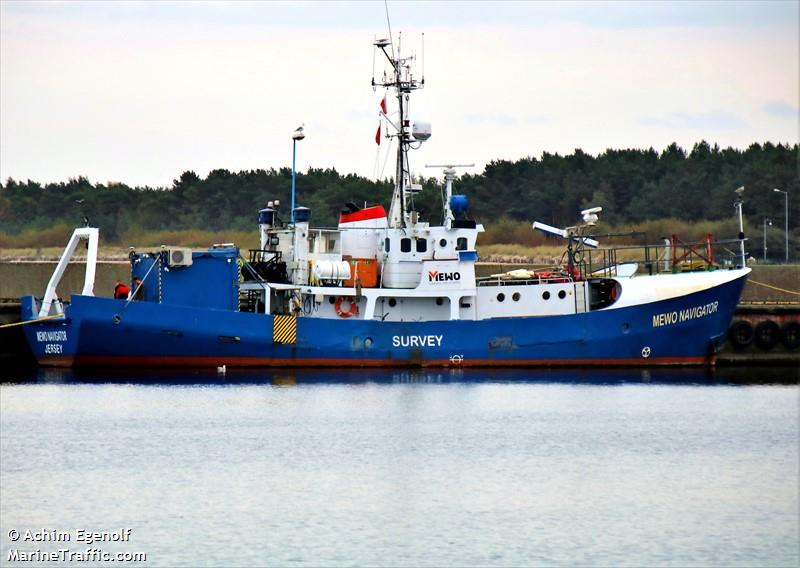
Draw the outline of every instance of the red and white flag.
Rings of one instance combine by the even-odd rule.
[[[385,116],[387,112],[386,100],[386,96],[385,94],[380,103],[380,107],[382,115]],[[379,125],[375,137],[375,141],[378,146],[381,142],[381,124],[379,121]]]

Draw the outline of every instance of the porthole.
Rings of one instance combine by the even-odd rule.
[[[364,341],[364,345],[366,348],[370,348],[371,347],[373,343],[373,339],[371,337],[367,337]]]
[[[331,296],[331,297],[328,298],[328,300],[331,305],[335,304],[336,300],[335,298]]]
[[[563,299],[566,297],[566,293],[564,290],[560,290],[558,293],[558,295],[559,299]]]
[[[397,300],[394,298],[390,298],[388,301],[389,306],[391,307],[395,307],[397,303]]]
[[[442,306],[441,305],[443,304],[444,300],[442,297],[438,297],[437,299],[436,297],[436,305]]]
[[[519,292],[515,292],[512,296],[513,301],[519,301],[521,296]]]
[[[448,243],[447,239],[442,238],[439,242],[440,247],[444,248],[445,247],[446,247]]]
[[[497,299],[499,302],[503,302],[505,299],[505,294],[503,293],[498,293],[497,295]]]
[[[549,300],[550,296],[550,292],[548,291],[544,291],[542,295],[542,298],[545,300]]]
[[[623,323],[622,326],[622,332],[624,333],[628,333],[630,329],[630,325],[627,323]]]

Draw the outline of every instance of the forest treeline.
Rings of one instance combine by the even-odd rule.
[[[480,173],[465,173],[455,182],[455,192],[469,195],[470,216],[483,223],[537,220],[560,226],[573,224],[582,208],[602,205],[601,221],[616,227],[669,218],[690,222],[733,219],[734,189],[745,186],[743,211],[749,227],[760,227],[765,217],[773,221],[772,233],[783,231],[784,199],[773,187],[790,192],[789,232],[800,215],[799,145],[754,144],[744,150],[714,146],[702,141],[688,152],[674,143],[660,152],[653,149],[608,150],[595,157],[578,149],[568,155],[550,154],[513,161],[493,161]],[[183,172],[169,188],[131,187],[123,183],[92,183],[85,176],[48,184],[10,179],[0,185],[0,246],[14,246],[15,238],[24,232],[42,234],[80,225],[83,215],[101,229],[103,241],[122,244],[149,231],[205,230],[210,231],[254,231],[257,211],[270,200],[279,199],[288,217],[291,172],[289,168],[233,172],[218,168],[203,179],[191,171]],[[332,169],[311,169],[297,176],[297,204],[312,208],[312,223],[321,226],[334,226],[344,203],[389,205],[392,180],[373,181],[354,175],[343,175]],[[425,190],[415,196],[415,206],[429,222],[439,223],[442,214],[441,179],[421,179]]]

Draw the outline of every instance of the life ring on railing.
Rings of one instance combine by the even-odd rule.
[[[781,338],[780,328],[776,322],[770,320],[766,320],[757,324],[755,328],[755,342],[762,350],[769,350],[776,346]]]
[[[728,331],[728,338],[735,348],[739,349],[743,348],[752,343],[754,336],[753,327],[747,320],[738,320],[731,325]]]
[[[335,306],[335,310],[338,315],[343,318],[348,318],[355,315],[358,315],[359,311],[358,306],[354,299],[349,296],[340,296],[336,301]],[[349,306],[347,310],[343,310],[342,306],[345,301],[349,302]]]

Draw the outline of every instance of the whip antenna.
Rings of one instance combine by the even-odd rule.
[[[377,91],[376,90],[375,79],[375,70],[376,52],[374,48],[373,50],[372,75],[372,82],[373,92]],[[376,40],[377,42],[377,38],[374,34],[373,39],[373,45],[375,45]]]
[[[384,0],[385,6],[386,15],[388,31],[389,31],[389,39],[393,38],[391,27],[389,14],[388,7],[388,0]],[[389,44],[391,45],[392,60],[394,60],[395,56],[393,44]]]
[[[421,34],[422,51],[421,62],[421,68],[422,73],[421,84],[423,84],[424,86],[425,70],[425,50],[424,37],[425,35],[423,31]]]

